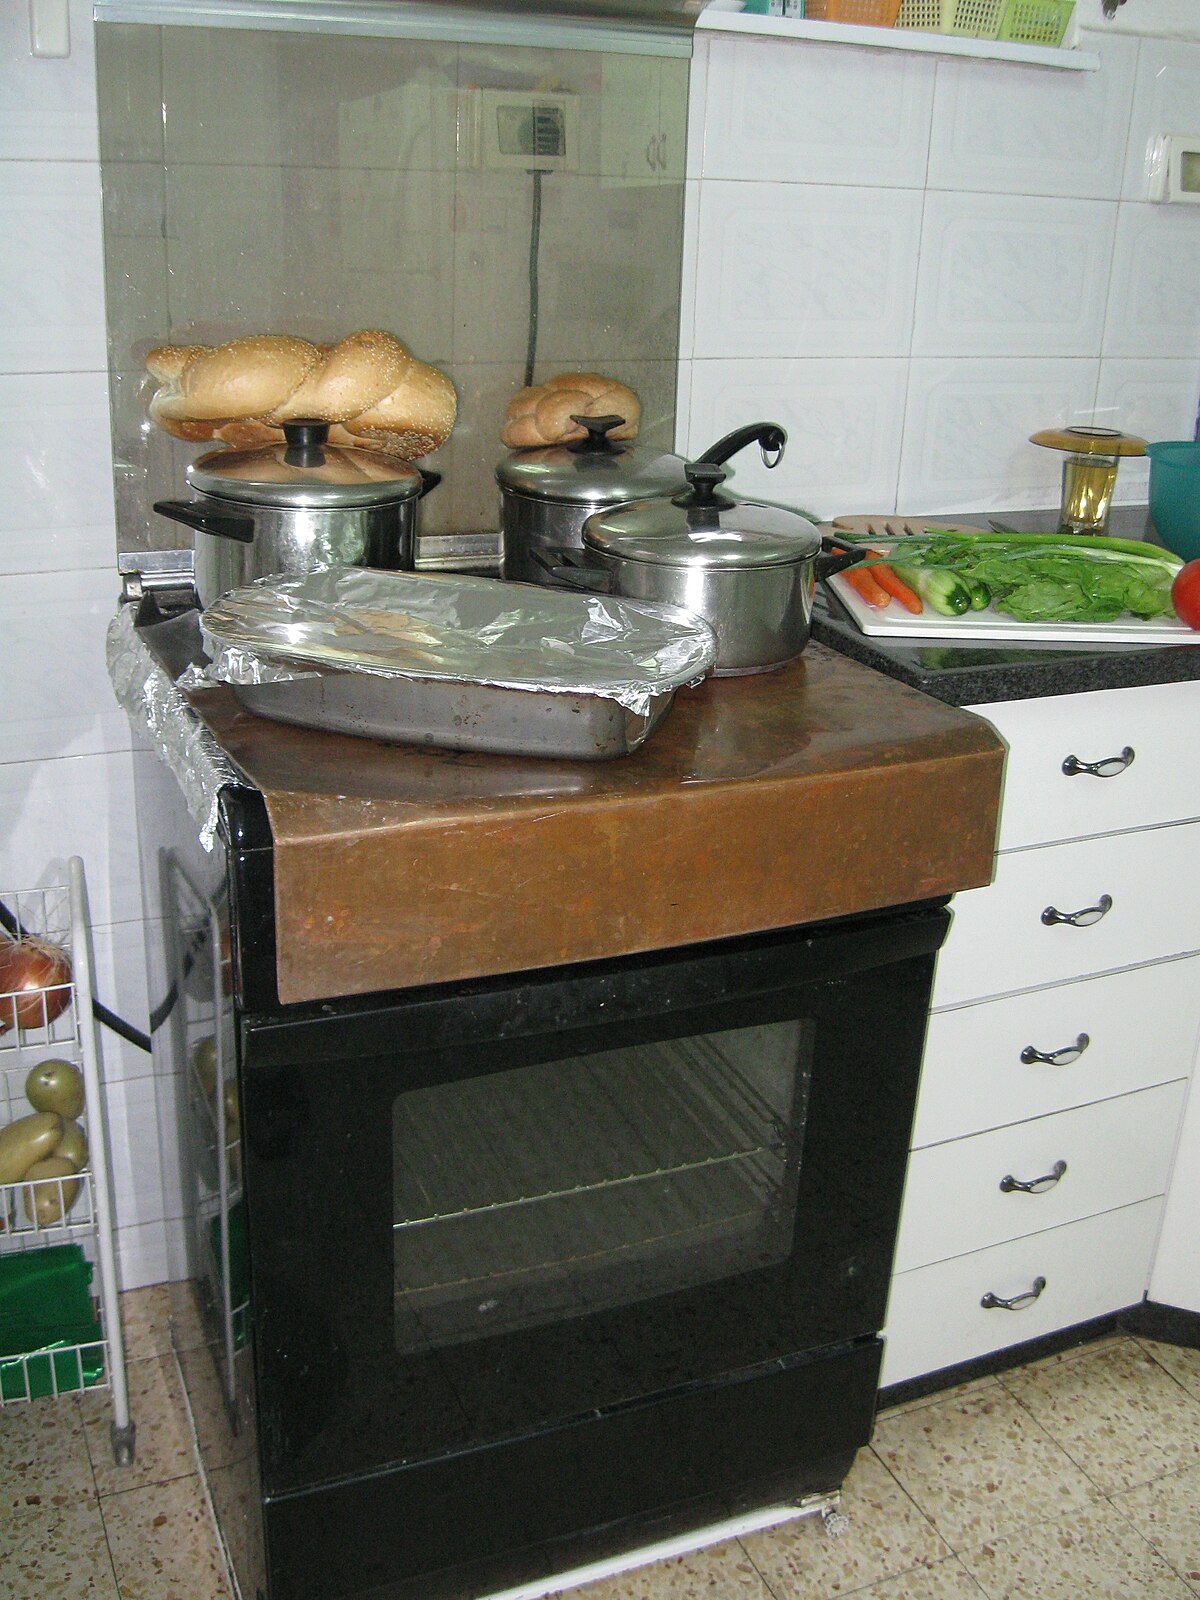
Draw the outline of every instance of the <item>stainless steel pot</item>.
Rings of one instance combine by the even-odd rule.
[[[409,571],[414,567],[418,500],[441,479],[373,449],[329,446],[324,422],[285,423],[285,442],[251,450],[216,450],[201,456],[186,471],[194,496],[188,501],[156,501],[155,511],[195,531],[195,583],[201,608],[232,589],[268,575],[296,575],[337,564]]]
[[[699,462],[686,464],[687,490],[673,498],[647,499],[588,517],[583,530],[585,571],[559,572],[582,587],[602,587],[621,596],[670,603],[705,619],[717,637],[715,671],[718,676],[760,672],[782,666],[803,651],[810,634],[815,579],[850,565],[860,553],[825,553],[831,548],[808,518],[780,507],[736,499],[719,488],[726,475],[717,464]]]
[[[624,420],[616,415],[595,417],[579,415],[572,419],[586,430],[586,437],[576,443],[512,452],[494,471],[499,484],[503,578],[545,584],[556,582],[553,572],[583,552],[583,526],[592,514],[639,499],[677,494],[686,487],[684,458],[611,441],[607,434]],[[756,423],[729,433],[697,459],[719,465],[750,443],[759,442],[765,464],[773,468],[782,457],[787,433],[775,423]]]

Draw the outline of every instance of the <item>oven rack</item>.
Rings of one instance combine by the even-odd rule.
[[[90,1001],[94,990],[86,881],[81,858],[69,858],[66,882],[32,889],[0,890],[0,897],[17,926],[0,936],[35,935],[61,947],[70,961],[71,982],[36,992],[40,1009],[28,1026],[18,1021],[14,994],[0,995],[0,1015],[13,1023],[0,1036],[0,1125],[6,1126],[35,1110],[25,1095],[28,1072],[51,1055],[77,1066],[84,1082],[84,1108],[76,1119],[88,1142],[86,1166],[74,1176],[38,1178],[37,1197],[51,1214],[39,1218],[27,1177],[0,1186],[0,1258],[33,1257],[56,1246],[75,1245],[89,1265],[90,1299],[101,1337],[74,1343],[65,1338],[31,1349],[0,1349],[4,1380],[0,1388],[0,1406],[97,1387],[109,1388],[112,1404],[111,1440],[117,1464],[130,1464],[134,1453],[134,1424],[130,1421],[116,1271],[108,1148],[98,1035]],[[4,1305],[0,1303],[0,1332],[4,1326]],[[67,1003],[58,1015],[51,1014],[64,999]]]
[[[397,1204],[394,1239],[397,1298],[425,1334],[453,1340],[486,1323],[489,1331],[661,1292],[783,1256],[791,1245],[788,1176],[798,1169],[798,1116],[770,1103],[711,1037],[669,1042],[438,1087],[402,1097],[396,1112]]]

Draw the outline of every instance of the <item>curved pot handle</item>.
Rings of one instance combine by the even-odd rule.
[[[423,498],[441,483],[444,475],[435,471],[417,468],[422,481],[422,485],[417,498]]]
[[[181,501],[160,501],[154,503],[153,509],[164,516],[203,533],[247,543],[253,542],[255,524],[253,518],[234,513],[210,512]]]
[[[814,558],[814,576],[818,579],[823,579],[842,571],[864,559],[868,553],[865,547],[850,549],[824,534],[821,539],[822,553]]]
[[[759,422],[735,430],[721,439],[697,458],[697,462],[721,465],[749,444],[756,442],[760,445],[765,465],[769,468],[777,466],[783,455],[787,439],[786,431],[779,425],[771,422]]]
[[[580,591],[598,593],[612,593],[611,575],[607,572],[581,564],[574,560],[573,553],[567,550],[553,550],[548,554],[531,547],[529,554],[534,562],[556,582]]]

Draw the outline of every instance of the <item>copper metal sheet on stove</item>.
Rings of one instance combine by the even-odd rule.
[[[812,643],[803,655],[778,673],[714,680],[680,694],[662,727],[637,754],[604,763],[538,761],[394,746],[268,722],[242,709],[227,689],[201,691],[193,702],[225,749],[263,792],[274,835],[278,981],[280,1000],[291,1002],[569,963],[779,927],[951,893],[990,881],[1004,749],[989,725]]]

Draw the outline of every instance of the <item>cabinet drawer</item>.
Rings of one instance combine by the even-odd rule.
[[[991,722],[1009,746],[998,848],[1005,849],[1200,817],[1200,744],[1180,733],[1194,725],[1200,702],[1200,684],[1189,682],[1004,703],[972,708]],[[1064,771],[1063,763],[1073,757],[1077,763],[1100,765],[1100,774]],[[1124,751],[1134,753],[1125,765]]]
[[[901,1272],[1164,1193],[1178,1122],[1187,1084],[1179,1081],[912,1152],[909,1163],[894,1270]],[[1034,1193],[1012,1188],[1012,1181],[1027,1183],[1046,1178],[1046,1185]],[[1061,1177],[1051,1178],[1060,1162],[1066,1165]]]
[[[1155,1197],[1131,1206],[897,1275],[891,1285],[881,1383],[893,1384],[1032,1339],[1140,1302],[1147,1283],[1162,1199]],[[1028,1294],[1040,1277],[1046,1281],[1042,1292],[1011,1310],[980,1305],[986,1294],[1009,1299]]]
[[[952,902],[954,922],[938,960],[932,1004],[939,1007],[1154,961],[1200,949],[1200,822],[1014,852],[999,856],[993,884],[958,894]],[[1073,925],[1046,919],[1088,911],[1097,916],[1090,925]],[[1099,913],[1105,895],[1111,899],[1111,909]]]
[[[929,1023],[913,1141],[919,1147],[1049,1114],[1190,1075],[1195,1050],[1200,989],[1200,958],[1190,957],[934,1013]],[[1059,1055],[1048,1062],[1035,1057]]]

